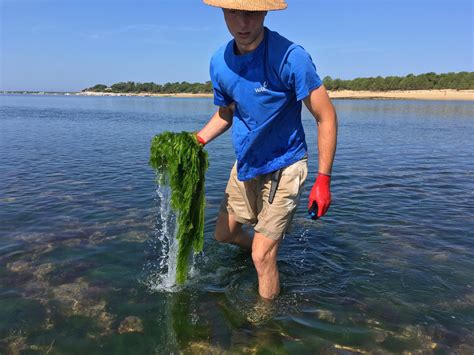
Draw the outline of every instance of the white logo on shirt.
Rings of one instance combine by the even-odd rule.
[[[257,88],[254,89],[256,93],[260,93],[263,92],[268,91],[267,86],[268,86],[268,82],[266,81],[264,81],[263,85],[261,87]]]

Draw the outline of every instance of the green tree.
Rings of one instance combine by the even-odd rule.
[[[102,92],[106,90],[107,88],[107,86],[103,84],[98,84],[94,86],[93,87],[88,89],[90,91],[98,92]]]
[[[323,80],[323,84],[324,84],[327,90],[333,90],[333,79],[329,76],[325,76]]]
[[[418,75],[410,74],[404,77],[390,76],[384,78],[380,76],[364,78],[356,78],[351,80],[334,79],[328,75],[322,80],[328,90],[375,90],[380,91],[393,90],[446,89],[455,89],[459,90],[474,89],[474,72],[466,72],[437,74],[433,72]],[[204,83],[191,83],[184,81],[180,82],[166,83],[162,85],[151,82],[143,83],[136,83],[132,81],[115,83],[109,88],[103,84],[98,84],[90,88],[82,90],[99,91],[109,91],[120,93],[138,93],[142,92],[151,93],[212,93],[212,83],[208,81]]]

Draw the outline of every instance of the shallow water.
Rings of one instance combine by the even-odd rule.
[[[341,127],[332,187],[333,203],[327,217],[318,221],[307,220],[304,206],[316,171],[316,136],[313,119],[305,111],[304,120],[310,152],[310,177],[291,232],[284,240],[278,257],[283,291],[273,305],[258,300],[256,275],[249,255],[231,246],[218,245],[212,238],[213,226],[234,157],[228,133],[208,146],[210,165],[206,178],[206,215],[204,252],[196,256],[190,278],[182,289],[168,284],[163,235],[174,227],[163,225],[153,172],[148,164],[150,138],[164,130],[193,131],[203,126],[214,109],[210,99],[37,96],[0,96],[0,353],[19,351],[62,353],[220,353],[224,352],[337,353],[421,351],[427,353],[474,352],[474,107],[471,102],[372,101],[360,100],[335,101]]]

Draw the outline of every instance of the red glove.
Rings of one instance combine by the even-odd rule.
[[[331,199],[330,184],[331,176],[326,174],[318,173],[316,180],[311,190],[309,197],[308,212],[311,216],[312,219],[316,219],[325,215],[331,203]]]
[[[196,133],[195,135],[198,142],[203,146],[205,146],[207,142],[198,134]]]

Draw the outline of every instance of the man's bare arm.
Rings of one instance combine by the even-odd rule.
[[[235,105],[233,102],[231,105],[224,107],[220,107],[205,126],[198,133],[199,137],[201,137],[206,143],[208,143],[226,131],[232,124],[233,120],[233,116]]]
[[[306,98],[304,100],[305,105],[315,118],[318,126],[318,172],[329,175],[331,174],[336,149],[337,139],[337,131],[338,125],[336,112],[324,86],[322,86],[317,89],[312,91],[310,95]]]
[[[322,86],[317,89],[312,91],[310,95],[303,101],[316,120],[318,128],[318,175],[312,188],[309,195],[308,212],[313,220],[325,215],[328,210],[331,203],[331,194],[330,190],[331,172],[335,154],[337,139],[337,118],[335,110],[324,86]]]

